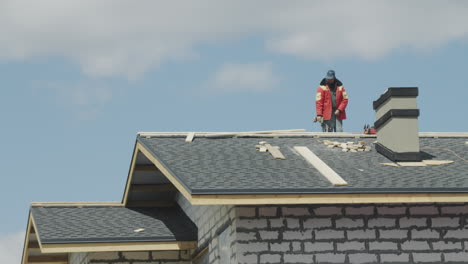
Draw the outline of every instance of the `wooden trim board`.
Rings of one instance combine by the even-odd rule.
[[[142,137],[163,136],[183,136],[187,137],[190,133],[195,133],[197,137],[216,136],[221,136],[219,135],[225,136],[229,135],[248,134],[263,134],[282,133],[286,133],[303,132],[307,131],[304,129],[289,129],[285,130],[276,130],[258,131],[236,132],[139,132],[136,134]]]
[[[122,243],[87,243],[65,244],[43,244],[41,252],[44,253],[61,253],[84,252],[94,252],[117,251],[149,251],[172,250],[187,250],[196,249],[197,245],[197,242],[191,241],[169,241],[167,242],[144,242]]]
[[[267,149],[269,153],[274,157],[272,158],[279,159],[286,159],[285,157],[279,149],[269,144],[264,144],[264,145]]]
[[[256,205],[263,204],[267,205],[274,204],[358,204],[381,203],[437,203],[468,202],[468,193],[383,193],[381,194],[293,194],[263,195],[193,195],[190,201],[194,205]]]
[[[36,231],[35,235],[38,242],[39,246],[41,249],[42,250],[40,239],[39,233],[32,214],[31,212],[30,218],[32,226]]]
[[[27,228],[26,232],[25,239],[23,246],[22,259],[21,263],[23,264],[27,264],[27,258],[29,254],[28,252],[29,250],[30,236],[32,228],[32,223],[31,219],[32,217],[32,213],[29,213]]]
[[[328,180],[334,185],[336,186],[340,186],[347,185],[347,182],[342,178],[332,169],[316,155],[307,147],[303,146],[294,146],[294,149],[308,162],[312,165]]]
[[[138,142],[136,142],[134,146],[134,151],[132,155],[131,165],[130,166],[125,189],[124,195],[122,200],[122,204],[125,206],[127,202],[129,194],[129,192],[133,176],[135,169],[137,157],[139,151],[138,146]]]

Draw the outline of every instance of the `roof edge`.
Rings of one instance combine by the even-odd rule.
[[[256,205],[263,204],[267,205],[274,204],[361,204],[384,203],[441,203],[468,202],[468,192],[466,193],[383,193],[365,194],[361,193],[347,194],[288,194],[269,195],[265,194],[237,195],[193,195],[191,201],[192,205]]]
[[[44,253],[64,253],[87,252],[94,252],[117,251],[150,251],[173,250],[189,250],[197,248],[197,241],[166,241],[164,242],[136,242],[114,243],[84,243],[50,244],[43,244],[41,251]]]
[[[31,202],[30,205],[32,207],[119,207],[124,206],[124,204],[120,202]]]
[[[180,138],[187,137],[191,133],[195,133],[195,137],[202,138],[208,138],[237,137],[257,137],[261,138],[284,137],[316,137],[333,138],[344,137],[367,138],[376,138],[376,135],[372,135],[355,132],[336,132],[332,133],[326,132],[301,132],[279,133],[256,133],[234,132],[138,132],[136,137],[145,137],[149,138],[154,137],[173,137]],[[419,132],[419,137],[443,137],[464,138],[468,138],[468,132]]]

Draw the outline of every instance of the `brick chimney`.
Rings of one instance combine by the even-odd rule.
[[[418,95],[418,87],[393,87],[388,89],[385,93],[381,95],[379,99],[373,102],[373,107],[376,112],[376,121],[374,125],[377,131],[377,142],[375,147],[378,152],[393,161],[422,161],[420,152],[419,141],[418,121],[419,111],[417,107],[416,98]]]

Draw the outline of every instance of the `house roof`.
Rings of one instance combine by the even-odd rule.
[[[136,140],[153,155],[160,163],[191,195],[214,194],[302,194],[333,193],[390,193],[447,192],[468,193],[468,152],[467,137],[420,137],[421,150],[426,159],[451,160],[455,162],[447,165],[420,167],[396,167],[384,166],[379,163],[391,162],[373,149],[369,152],[342,152],[340,148],[331,149],[322,143],[323,138],[317,138],[313,136],[282,136],[278,138],[257,136],[253,137],[231,137],[221,138],[197,137],[192,143],[186,143],[183,136],[139,136]],[[349,184],[345,186],[334,186],[292,148],[296,146],[306,146],[344,179]],[[261,140],[275,146],[279,146],[282,153],[286,156],[285,160],[273,159],[269,153],[258,152],[255,147]],[[376,137],[342,136],[334,138],[328,133],[328,140],[341,142],[356,141],[363,141],[372,146]]]
[[[35,203],[31,206],[21,263],[68,263],[68,253],[75,252],[132,251],[150,250],[154,251],[163,250],[189,250],[197,248],[197,228],[178,206],[167,207],[133,208],[124,207],[123,203],[111,202],[82,202],[78,203]]]
[[[64,206],[56,207],[32,207],[31,212],[39,238],[41,244],[101,243],[126,242],[150,242],[173,241],[197,241],[197,228],[185,214],[178,207],[174,208],[128,208],[121,206],[110,206],[68,207]],[[139,228],[141,232],[137,232]]]

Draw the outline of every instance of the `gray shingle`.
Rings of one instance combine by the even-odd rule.
[[[197,241],[197,231],[196,227],[186,215],[178,208],[141,208],[107,207],[32,207],[31,210],[37,229],[42,244],[53,243],[81,243],[104,242],[132,242],[177,241]],[[134,229],[144,228],[144,232],[134,232]]]
[[[448,165],[421,167],[391,167],[378,164],[390,161],[375,151],[350,153],[337,148],[329,149],[317,138],[225,138],[219,139],[197,138],[190,144],[185,142],[183,138],[153,138],[137,138],[141,143],[150,149],[193,194],[212,193],[312,193],[329,192],[334,193],[355,192],[359,193],[374,192],[439,192],[447,191],[468,192],[468,163],[460,160],[449,149],[468,159],[466,138],[420,138],[421,150],[439,160],[452,160],[456,162]],[[295,146],[307,146],[348,182],[348,186],[334,187],[310,165],[291,148]],[[287,160],[274,160],[269,153],[256,152],[255,145],[262,140],[279,147]],[[326,138],[331,141],[348,142],[366,141],[371,146],[376,138]]]

